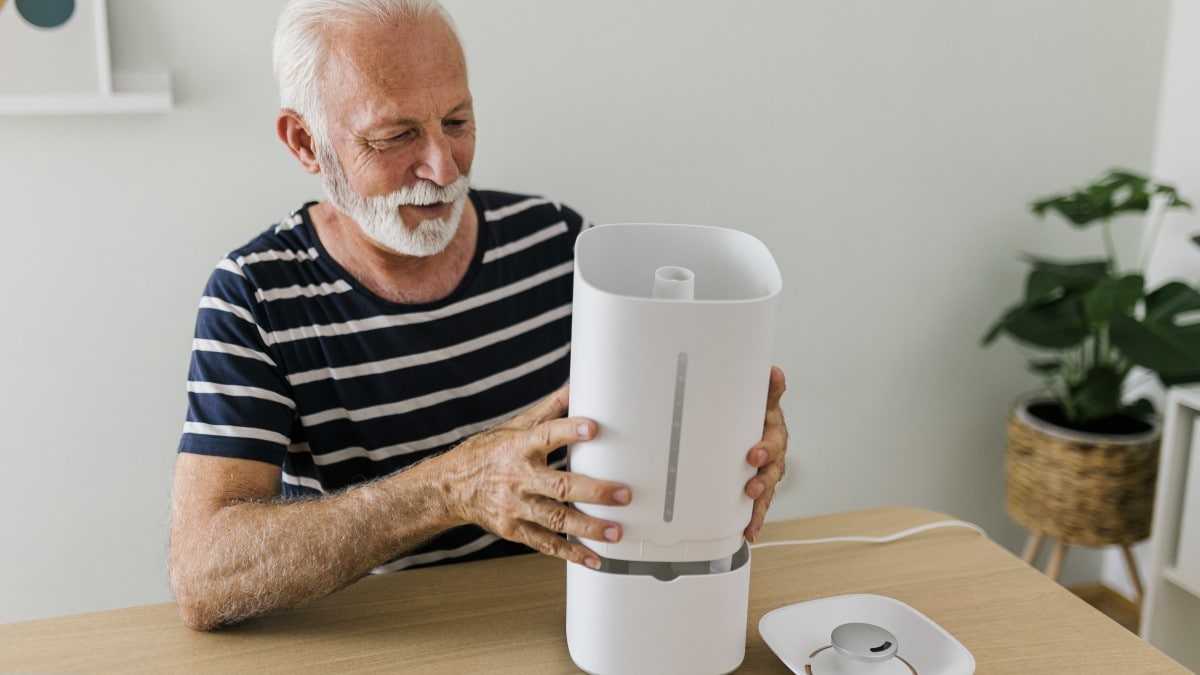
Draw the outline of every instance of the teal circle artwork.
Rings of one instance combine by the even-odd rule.
[[[22,18],[29,23],[37,27],[51,29],[61,27],[74,15],[76,4],[75,0],[15,0],[15,7]]]

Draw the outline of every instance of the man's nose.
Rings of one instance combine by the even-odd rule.
[[[423,146],[420,150],[416,172],[417,177],[437,184],[443,187],[448,186],[459,178],[460,173],[453,156],[451,145],[448,138],[442,133],[426,134],[423,138]]]

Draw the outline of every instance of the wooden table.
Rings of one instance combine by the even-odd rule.
[[[0,671],[119,672],[372,671],[446,673],[575,673],[565,642],[565,568],[560,560],[530,555],[370,577],[303,610],[250,621],[212,633],[196,633],[181,625],[173,603],[0,625]],[[1180,673],[1189,672],[993,542],[965,528],[941,528],[888,544],[839,543],[766,548],[754,550],[746,657],[739,673],[787,673],[760,637],[756,627],[763,613],[794,602],[847,593],[876,593],[902,600],[944,627],[974,653],[978,673]],[[884,535],[946,517],[938,513],[914,508],[886,508],[768,523],[759,541],[854,535]]]

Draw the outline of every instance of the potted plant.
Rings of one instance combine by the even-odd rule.
[[[1135,365],[1155,375],[1166,386],[1200,381],[1200,324],[1182,324],[1179,315],[1200,310],[1200,291],[1177,280],[1148,291],[1141,270],[1125,271],[1119,266],[1110,234],[1113,219],[1124,214],[1145,214],[1156,200],[1164,202],[1153,227],[1156,231],[1163,213],[1172,208],[1191,208],[1172,187],[1127,170],[1113,169],[1083,187],[1035,201],[1030,208],[1036,214],[1056,213],[1077,229],[1099,226],[1107,254],[1101,258],[1065,261],[1026,256],[1030,267],[1022,299],[1004,311],[981,340],[985,346],[1004,334],[1027,350],[1030,369],[1045,381],[1045,391],[1020,397],[1009,414],[1006,464],[1008,478],[1007,511],[1032,533],[1025,556],[1031,563],[1044,536],[1058,540],[1057,565],[1067,544],[1091,546],[1119,544],[1125,547],[1148,536],[1157,468],[1159,426],[1150,400],[1126,401],[1126,384]]]

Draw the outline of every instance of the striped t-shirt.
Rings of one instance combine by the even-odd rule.
[[[370,292],[333,260],[318,240],[306,205],[217,264],[200,302],[188,380],[188,409],[179,451],[263,461],[282,467],[283,497],[324,494],[399,470],[517,414],[568,380],[574,241],[584,225],[580,216],[565,206],[535,197],[472,189],[470,197],[480,217],[477,250],[463,281],[448,298],[416,306],[389,302]],[[379,572],[442,562],[485,558],[530,550],[469,525],[445,532],[417,551],[377,568]]]

